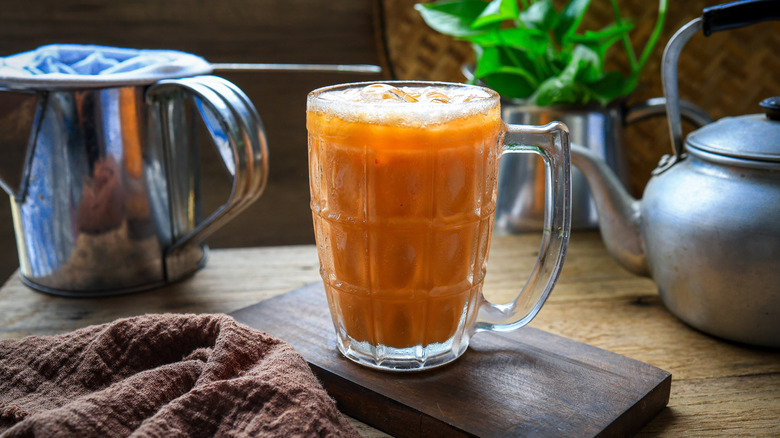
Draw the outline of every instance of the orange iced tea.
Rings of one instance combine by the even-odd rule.
[[[454,349],[475,316],[485,271],[495,205],[497,163],[503,126],[496,94],[478,87],[456,87],[445,84],[424,84],[401,87],[376,84],[318,90],[309,96],[307,114],[312,212],[323,280],[342,351],[368,346],[385,350],[424,349],[434,344]]]

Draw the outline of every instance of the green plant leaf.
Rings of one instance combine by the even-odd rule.
[[[590,101],[590,97],[585,87],[567,78],[557,77],[552,77],[543,82],[536,90],[532,97],[534,103],[538,106],[562,105],[577,104],[585,104]]]
[[[561,77],[570,78],[571,81],[590,82],[596,81],[603,76],[603,65],[599,56],[595,51],[583,45],[577,45],[572,53],[571,60],[561,74]]]
[[[439,0],[434,3],[420,4],[415,6],[428,25],[439,32],[471,43],[477,60],[474,80],[482,81],[506,97],[530,99],[538,105],[565,104],[585,104],[596,100],[604,104],[631,93],[637,85],[639,76],[661,34],[666,14],[668,0],[658,0],[658,17],[652,32],[639,58],[635,54],[629,35],[634,26],[620,15],[618,0],[610,0],[615,23],[597,31],[577,31],[589,9],[591,0],[568,0],[560,13],[556,11],[553,0],[521,0],[522,10],[518,7],[517,0]],[[607,52],[621,42],[630,66],[628,73],[604,72]]]
[[[601,61],[596,52],[583,45],[577,45],[573,51],[566,67],[556,76],[551,77],[541,83],[533,96],[535,103],[540,106],[544,106],[556,104],[584,104],[590,102],[594,97],[586,84],[599,80],[604,75]]]
[[[482,77],[481,81],[490,88],[496,90],[503,90],[500,94],[502,97],[516,99],[528,99],[534,93],[536,86],[527,81],[523,76],[519,75],[507,68],[506,71],[501,71]]]
[[[481,54],[477,60],[477,66],[474,74],[475,78],[480,79],[488,75],[500,72],[516,74],[523,77],[532,84],[537,85],[540,81],[536,73],[536,60],[523,50],[506,47],[483,47]]]
[[[659,0],[658,15],[654,28],[649,38],[637,63],[636,69],[632,73],[633,75],[638,77],[641,71],[644,67],[652,52],[654,47],[658,40],[661,34],[666,15],[667,4],[667,0]]]
[[[545,53],[551,42],[549,34],[538,29],[512,28],[504,29],[492,29],[488,32],[463,37],[462,39],[484,47],[490,47],[503,46],[523,49],[529,53],[536,55],[541,55]]]
[[[523,25],[528,28],[539,29],[546,31],[553,29],[556,25],[559,19],[558,14],[553,5],[552,0],[538,0],[531,5],[519,14],[519,18]]]
[[[634,27],[633,23],[629,22],[625,22],[621,25],[613,24],[598,31],[587,31],[583,34],[579,35],[575,34],[569,36],[569,41],[576,43],[584,43],[600,45],[609,45],[613,39],[619,39],[628,34]]]
[[[567,37],[574,34],[579,26],[585,15],[590,4],[590,0],[570,0],[561,12],[559,19],[553,31],[556,40],[561,44],[566,44]]]
[[[631,22],[621,25],[613,24],[599,31],[587,31],[581,35],[571,35],[567,38],[570,43],[582,44],[597,53],[603,65],[606,54],[610,47],[627,35],[635,27]]]
[[[472,29],[472,24],[482,13],[488,4],[481,0],[448,0],[444,1],[426,4],[416,4],[415,8],[419,13],[428,26],[440,33],[455,37],[460,37],[477,34],[485,31]]]
[[[551,66],[551,72],[547,77],[556,76],[562,72],[570,62],[572,55],[571,51],[560,51],[552,50],[552,48],[549,48],[546,54],[547,63]]]
[[[477,67],[474,73],[474,78],[483,82],[492,88],[502,90],[500,94],[505,97],[516,98],[526,98],[530,96],[540,81],[537,75],[535,62],[524,51],[505,47],[482,47],[480,55],[477,60]]]
[[[637,80],[634,76],[628,77],[623,77],[619,72],[608,72],[601,78],[596,81],[586,84],[592,95],[601,103],[605,105],[617,98],[629,94],[637,86]]]
[[[504,64],[501,58],[500,51],[497,47],[481,47],[481,51],[477,55],[476,64],[476,68],[474,72],[474,75],[476,79],[496,71],[501,68]]]
[[[517,20],[519,17],[519,11],[516,0],[491,0],[482,12],[474,21],[471,26],[474,30],[488,25],[501,22],[505,20]]]

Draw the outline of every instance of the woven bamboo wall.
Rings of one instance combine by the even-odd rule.
[[[763,98],[780,94],[780,22],[765,22],[750,27],[718,33],[708,38],[698,35],[693,38],[682,52],[679,68],[681,97],[702,106],[715,120],[725,116],[761,112],[758,103]],[[427,27],[413,8],[416,0],[384,0],[385,27],[388,56],[395,76],[400,79],[442,80],[459,82],[464,80],[460,70],[462,64],[473,61],[473,54],[469,45],[438,34]],[[632,176],[632,190],[636,195],[641,193],[660,157],[671,149],[665,118],[658,118],[629,126],[626,131],[626,144]],[[663,48],[673,33],[690,20],[701,15],[702,9],[722,2],[697,0],[684,2],[671,0],[669,4],[663,35],[645,69],[638,89],[630,99],[631,104],[645,99],[663,95],[660,73],[660,64]],[[643,0],[621,0],[620,4],[623,16],[632,18],[636,26],[631,35],[636,52],[640,52],[655,23],[657,8],[654,2]],[[593,0],[587,17],[579,29],[598,29],[614,21],[609,0]],[[609,61],[614,67],[625,65],[625,60],[616,55]]]

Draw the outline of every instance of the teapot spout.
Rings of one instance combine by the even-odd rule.
[[[587,180],[598,211],[600,231],[606,247],[610,253],[624,268],[638,275],[649,276],[646,254],[640,228],[641,222],[640,201],[633,198],[627,191],[614,173],[603,160],[588,149],[579,145],[571,144],[571,153],[572,163],[581,170]]]

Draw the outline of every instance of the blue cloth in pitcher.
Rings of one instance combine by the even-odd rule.
[[[133,49],[92,45],[62,44],[54,44],[40,47],[34,50],[0,58],[0,87],[16,89],[89,88],[145,84],[155,82],[160,79],[184,77],[210,73],[212,69],[212,65],[202,58],[188,53],[173,50]]]

